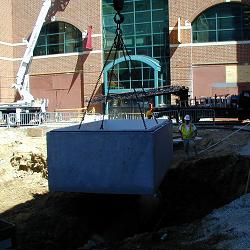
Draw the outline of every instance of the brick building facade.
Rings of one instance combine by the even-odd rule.
[[[209,96],[231,94],[238,94],[241,90],[250,89],[250,41],[228,41],[222,42],[192,43],[192,24],[197,16],[206,10],[220,4],[231,3],[237,3],[245,5],[250,5],[250,0],[244,0],[240,1],[220,0],[201,1],[197,0],[183,1],[170,1],[169,8],[170,22],[171,60],[171,84],[178,84],[188,86],[192,97]],[[178,28],[178,17],[180,22]]]
[[[213,0],[205,1],[201,0],[179,1],[169,0],[170,63],[171,77],[171,84],[184,85],[190,87],[190,96],[211,96],[215,94],[232,94],[244,89],[248,89],[250,70],[250,41],[237,41],[202,43],[192,43],[192,23],[198,15],[207,9],[231,0]],[[49,98],[49,110],[53,111],[57,109],[73,109],[82,107],[86,104],[86,100],[92,92],[103,65],[102,44],[102,1],[92,0],[58,0],[48,15],[47,19],[48,23],[52,18],[57,21],[61,21],[71,24],[77,28],[84,34],[90,24],[93,28],[92,38],[94,47],[90,50],[83,48],[83,52],[47,55],[34,57],[30,70],[30,88],[32,95],[36,98]],[[12,102],[15,98],[15,91],[9,87],[15,82],[16,74],[26,47],[24,39],[28,39],[40,10],[42,4],[41,0],[24,1],[20,0],[0,0],[1,6],[0,13],[1,17],[0,26],[0,102]],[[233,1],[234,2],[250,5],[250,0]],[[98,91],[102,91],[101,84]]]
[[[29,71],[30,77],[30,91],[35,98],[45,98],[49,99],[49,110],[79,108],[84,106],[84,100],[89,97],[92,91],[102,67],[102,57],[101,8],[100,1],[80,0],[58,0],[47,16],[47,22],[54,16],[56,21],[61,21],[69,23],[78,28],[83,34],[91,24],[93,28],[92,41],[93,50],[85,50],[79,53],[56,54],[52,55],[34,57]],[[26,48],[24,40],[29,38],[41,8],[42,4],[41,0],[24,1],[20,0],[1,0],[1,6],[5,7],[0,9],[1,20],[0,25],[1,30],[0,35],[0,102],[13,102],[15,97],[15,91],[10,87],[14,82],[21,60]]]

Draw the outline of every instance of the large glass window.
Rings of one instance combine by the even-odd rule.
[[[36,46],[34,50],[34,56],[48,55],[55,54],[67,53],[76,52],[81,52],[83,48],[82,43],[82,35],[81,31],[72,25],[68,23],[64,22],[52,22],[43,26],[38,39]]]
[[[207,42],[230,41],[250,40],[250,6],[237,3],[223,3],[225,4],[220,4],[208,9],[196,18],[192,24],[193,36],[193,42],[196,43]]]
[[[168,0],[125,0],[123,9],[121,13],[124,15],[124,21],[121,26],[124,42],[128,50],[131,55],[143,55],[152,57],[160,61],[162,68],[163,77],[162,82],[164,86],[170,84],[169,67],[169,46],[168,37],[169,33],[168,14]],[[117,74],[117,78],[112,87],[114,89],[130,89],[131,87],[140,88],[143,86],[145,88],[152,88],[154,84],[154,76],[149,67],[141,62],[133,62],[137,65],[132,67],[134,81],[129,79],[125,64],[123,68],[119,65],[116,66]],[[113,7],[113,1],[109,0],[103,0],[103,39],[104,59],[106,59],[109,51],[113,43],[115,35],[116,25],[113,19],[115,14]],[[119,51],[117,57],[118,58],[124,55],[121,50]],[[113,58],[111,54],[110,62]]]
[[[133,61],[131,66],[131,62],[129,61],[127,66],[126,62],[118,63],[120,64],[115,65],[113,73],[111,75],[111,71],[109,71],[108,81],[110,82],[110,89],[128,89],[137,88],[141,89],[142,87],[145,88],[154,88],[154,69],[150,67],[146,64],[139,61]],[[132,70],[131,71],[131,76],[130,78],[130,73],[128,69],[128,65]]]

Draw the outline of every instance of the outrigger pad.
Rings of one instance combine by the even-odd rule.
[[[164,119],[159,119],[157,124],[155,120],[145,120],[147,128],[145,130],[142,120],[104,120],[104,129],[100,130],[101,121],[82,124],[81,128],[74,126],[53,130],[47,133],[48,171],[49,191],[79,192],[94,193],[130,194],[152,195],[157,190],[171,163],[173,152],[172,123]]]

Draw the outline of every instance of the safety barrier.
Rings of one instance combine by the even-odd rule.
[[[211,121],[215,122],[215,111],[212,109],[182,109],[178,110],[174,109],[176,110],[168,110],[160,112],[154,112],[154,113],[155,118],[160,118],[172,120],[173,123],[178,123],[183,120],[184,116],[188,114],[191,118],[192,122],[196,123],[200,121],[204,121],[202,122],[209,121],[211,124]],[[109,119],[141,119],[141,114],[139,113],[119,113],[117,114],[111,114],[109,115]],[[145,118],[145,114],[143,114]]]
[[[108,119],[142,119],[141,113],[118,113],[116,114],[109,114]],[[142,115],[145,117],[145,114]]]
[[[83,113],[77,112],[47,112],[45,113],[24,113],[16,114],[18,113],[2,114],[0,117],[0,127],[25,126],[37,126],[43,124],[61,123],[76,124],[81,122],[83,117]],[[85,123],[94,121],[101,120],[103,116],[100,114],[86,114],[85,118],[83,122]]]
[[[173,123],[178,123],[183,120],[183,119],[187,114],[190,115],[192,122],[196,123],[200,121],[204,121],[203,122],[207,121],[211,122],[211,119],[215,124],[215,111],[212,109],[180,109],[178,110],[169,110],[161,112],[154,112],[155,117],[159,117],[169,119],[171,119]]]
[[[176,122],[178,122],[179,118],[179,114],[178,110],[166,110],[168,111],[158,112],[154,112],[154,116],[157,118],[161,118],[159,117],[171,120],[174,122],[178,121]]]
[[[7,115],[5,114],[1,114],[0,112],[0,127],[7,126],[8,122]]]
[[[83,115],[83,113],[79,112],[48,112],[44,114],[44,123],[59,123],[57,122],[64,123],[77,123],[81,122]]]
[[[83,112],[47,112],[45,113],[24,113],[16,114],[18,113],[2,114],[0,116],[0,127],[25,126],[38,126],[42,124],[52,124],[56,123],[65,124],[79,124],[82,120],[83,116]],[[162,119],[163,118],[173,120],[173,123],[178,123],[183,119],[186,114],[190,115],[193,122],[196,123],[203,119],[215,120],[215,113],[213,109],[182,109],[178,110],[170,110],[159,113],[160,112],[154,112],[154,115],[157,119],[160,115]],[[116,114],[109,114],[108,116],[104,116],[104,119],[141,119],[141,113],[118,113]],[[98,113],[94,114],[90,113],[85,116],[83,123],[91,122],[101,120],[103,119],[103,115]],[[145,119],[146,118],[144,113],[143,115]]]
[[[10,113],[8,114],[2,114],[0,117],[0,126],[3,127],[22,126],[29,126],[40,125],[44,120],[44,115],[41,113]]]
[[[211,119],[215,124],[215,111],[212,109],[183,109],[179,110],[179,117],[181,121],[185,116],[186,115],[190,115],[192,122],[196,123],[203,120],[203,121],[207,121],[207,118],[211,123]]]

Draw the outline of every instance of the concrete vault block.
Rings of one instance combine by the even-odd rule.
[[[81,128],[74,126],[63,128],[53,130],[47,133],[47,140],[49,185],[50,191],[80,192],[93,193],[130,194],[134,194],[151,195],[155,193],[166,173],[171,163],[173,151],[172,128],[172,123],[163,119],[159,119],[157,124],[155,120],[145,120],[147,128],[145,130],[142,120],[104,120],[104,129],[100,131],[101,121],[82,124]]]

